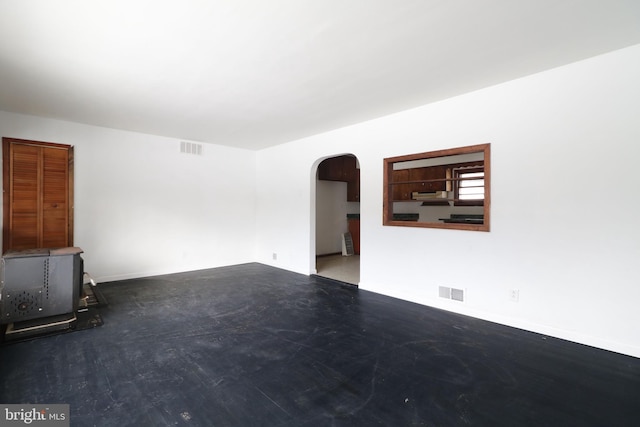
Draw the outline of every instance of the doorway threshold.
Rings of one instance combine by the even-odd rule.
[[[360,280],[360,255],[343,256],[339,254],[316,257],[316,271],[317,276],[334,280],[352,285],[357,285]]]
[[[323,276],[316,274],[312,274],[309,276],[315,279],[319,282],[336,285],[342,286],[346,286],[352,288],[358,288],[358,284],[346,282],[328,277]]]

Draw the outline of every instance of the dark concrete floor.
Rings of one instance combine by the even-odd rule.
[[[409,303],[334,283],[257,264],[243,265],[100,285],[110,304],[102,309],[103,327],[6,345],[0,348],[0,403],[70,403],[72,426],[525,426],[640,426],[640,359],[633,358]]]

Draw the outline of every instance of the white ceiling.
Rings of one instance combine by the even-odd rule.
[[[414,107],[614,50],[640,43],[640,0],[166,0],[0,0],[0,110],[250,149],[259,149]]]

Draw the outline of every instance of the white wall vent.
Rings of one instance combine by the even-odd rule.
[[[457,301],[464,302],[464,289],[459,289],[442,286],[439,286],[439,297],[453,300]]]
[[[180,151],[181,153],[197,155],[203,155],[203,145],[201,144],[189,142],[181,141],[180,146]]]

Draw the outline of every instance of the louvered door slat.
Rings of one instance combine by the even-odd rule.
[[[39,161],[40,151],[39,147],[24,145],[13,145],[10,151],[10,188],[11,202],[9,223],[11,230],[9,245],[12,249],[24,249],[35,248],[39,246],[40,224],[38,193],[39,193],[40,167]]]
[[[42,213],[42,247],[62,247],[67,246],[68,226],[68,207],[67,203],[68,195],[68,155],[66,150],[51,148],[43,148]]]

